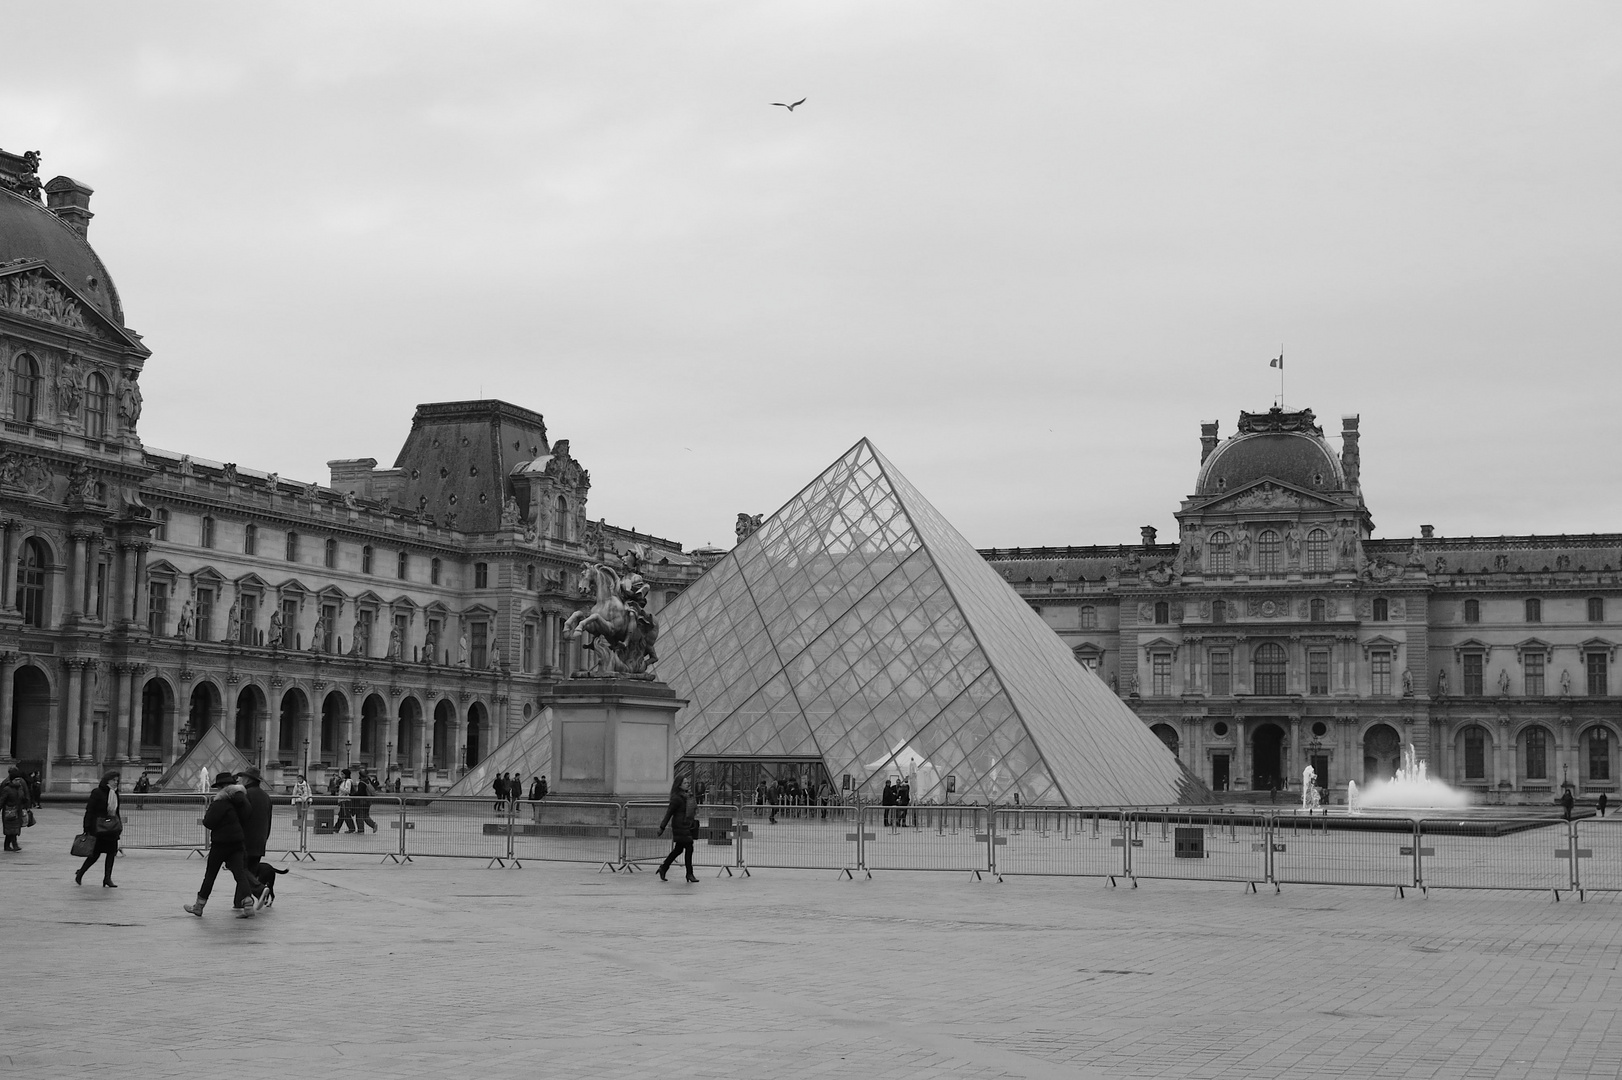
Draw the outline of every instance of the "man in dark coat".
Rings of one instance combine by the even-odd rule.
[[[895,803],[897,807],[896,816],[896,824],[904,828],[907,824],[908,808],[910,804],[910,783],[904,778],[895,790]]]
[[[1571,820],[1575,801],[1571,791],[1568,787],[1563,793],[1559,800],[1560,805],[1563,807],[1563,818],[1568,821]]]
[[[896,804],[896,788],[888,778],[883,787],[881,795],[881,805],[885,808],[883,812],[883,823],[886,827],[891,825],[894,811],[890,808]]]
[[[686,882],[697,883],[697,879],[693,871],[694,844],[698,828],[698,806],[696,797],[688,791],[686,778],[678,778],[673,786],[667,811],[660,824],[657,835],[662,835],[667,825],[672,827],[673,847],[658,869],[658,876],[663,880],[678,854],[685,854]]]
[[[776,778],[769,778],[767,782],[765,796],[770,809],[768,822],[773,824],[777,823],[778,806],[782,796],[782,788]]]
[[[364,834],[366,825],[370,825],[373,832],[377,832],[377,825],[370,815],[372,788],[364,774],[355,780],[351,788],[352,800],[352,815],[356,830]]]
[[[210,831],[210,846],[203,880],[194,904],[182,906],[186,912],[201,917],[221,865],[230,870],[237,883],[255,901],[238,908],[239,917],[252,917],[256,909],[260,886],[247,870],[244,859],[246,833],[243,825],[250,811],[245,791],[231,772],[220,772],[214,779],[212,786],[214,793],[205,811],[202,824]]]
[[[244,864],[256,885],[259,877],[255,869],[266,855],[272,824],[272,803],[269,793],[263,788],[260,770],[255,766],[249,766],[239,774],[247,804],[247,813],[243,820],[244,842]],[[242,908],[248,895],[239,877],[233,903],[236,908]],[[257,898],[262,902],[268,893]]]

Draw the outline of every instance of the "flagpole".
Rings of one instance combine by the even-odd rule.
[[[1282,342],[1279,360],[1279,398],[1278,403],[1281,410],[1285,408],[1284,395],[1284,367],[1283,358],[1284,354]]]

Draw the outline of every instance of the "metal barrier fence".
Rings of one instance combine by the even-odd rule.
[[[1346,885],[1415,888],[1563,891],[1622,891],[1622,819],[1565,819],[1509,813],[1441,817],[1308,814],[1291,810],[1242,811],[1214,808],[908,806],[805,806],[777,810],[737,804],[704,804],[694,852],[695,868],[748,874],[750,868],[828,869],[845,873],[906,870],[1127,879],[1170,879],[1282,884]],[[300,804],[278,795],[269,852],[297,859],[360,853],[398,862],[420,857],[485,859],[490,865],[521,866],[524,860],[579,862],[614,870],[644,868],[670,851],[670,832],[658,833],[667,802],[527,800],[497,804],[490,798],[387,794],[360,800],[320,795]],[[203,851],[209,842],[202,821],[208,795],[125,794],[122,847]]]

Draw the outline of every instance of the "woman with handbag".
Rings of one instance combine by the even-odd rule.
[[[95,846],[75,875],[75,884],[81,884],[83,875],[105,854],[103,888],[116,888],[111,876],[123,824],[119,811],[118,791],[121,775],[117,770],[110,770],[102,776],[100,785],[92,791],[84,812],[83,832],[95,838]]]
[[[0,825],[3,825],[5,851],[20,851],[19,836],[22,829],[27,825],[31,801],[26,781],[19,767],[11,765],[5,782],[0,785]]]

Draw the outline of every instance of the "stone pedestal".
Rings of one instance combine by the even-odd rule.
[[[552,708],[552,793],[561,796],[664,798],[672,787],[675,759],[674,716],[685,704],[668,685],[655,681],[621,677],[572,679],[556,684],[545,703]]]

